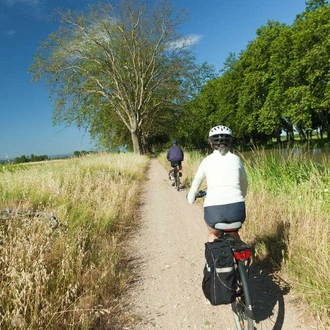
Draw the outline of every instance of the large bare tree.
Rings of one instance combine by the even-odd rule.
[[[144,0],[127,0],[117,1],[113,0],[93,6],[88,13],[69,12],[58,12],[61,19],[60,28],[41,43],[30,69],[34,81],[45,79],[55,102],[53,117],[53,124],[63,123],[88,128],[92,136],[99,137],[101,142],[120,134],[131,137],[131,143],[135,153],[145,153],[148,136],[154,134],[153,130],[164,126],[164,118],[169,118],[177,113],[187,96],[187,92],[182,83],[187,80],[189,74],[194,68],[194,59],[190,51],[189,38],[183,39],[177,30],[186,18],[183,12],[177,13],[167,0],[154,1]],[[122,133],[125,126],[127,133]]]

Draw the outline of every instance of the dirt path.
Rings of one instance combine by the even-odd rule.
[[[141,224],[132,247],[136,266],[137,280],[131,291],[131,311],[141,316],[140,324],[131,329],[137,330],[160,329],[170,330],[205,329],[234,330],[235,327],[230,305],[212,307],[205,298],[201,289],[202,273],[204,262],[204,243],[207,237],[206,230],[203,220],[203,210],[201,204],[189,205],[186,200],[187,191],[183,190],[177,192],[167,179],[167,173],[163,166],[155,159],[151,159],[151,163],[147,174],[148,180],[145,187]],[[316,324],[307,324],[302,321],[302,312],[295,307],[294,298],[285,285],[276,281],[264,270],[254,267],[251,284],[255,290],[256,317],[257,321],[256,329],[275,330],[290,330],[295,329],[306,330],[317,329]]]

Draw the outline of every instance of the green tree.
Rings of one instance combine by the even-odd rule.
[[[313,12],[314,12],[320,8],[320,7],[327,6],[328,2],[325,0],[309,0],[305,2],[306,6],[305,11],[302,13],[297,15],[295,22],[300,21],[298,20],[303,20],[306,18],[306,14]]]
[[[301,137],[304,139],[310,138],[312,130],[320,128],[322,138],[324,130],[329,130],[330,82],[330,67],[329,60],[330,42],[329,38],[330,20],[330,6],[323,1],[308,1],[305,13],[298,15],[292,27],[293,32],[292,47],[291,55],[292,59],[291,64],[287,70],[286,75],[290,80],[290,84],[285,93],[286,105],[287,111]]]
[[[236,118],[239,125],[239,132],[243,135],[249,134],[249,139],[256,143],[260,143],[265,144],[271,137],[275,136],[279,139],[281,128],[282,109],[281,102],[281,96],[285,85],[281,73],[288,63],[282,58],[286,51],[286,38],[282,36],[290,27],[275,21],[268,21],[267,26],[261,26],[257,31],[257,35],[256,39],[249,43],[245,51],[243,51],[236,66],[236,71],[239,67],[240,73],[240,81],[238,81],[239,95],[237,102],[237,113]]]
[[[21,155],[20,157],[16,157],[14,160],[14,163],[18,164],[21,163],[25,163],[30,162],[30,159],[25,155]]]
[[[189,49],[189,39],[185,39],[176,31],[185,18],[182,14],[174,16],[174,11],[167,0],[154,1],[148,0],[122,0],[109,2],[90,7],[89,14],[66,12],[60,12],[61,25],[58,31],[51,34],[41,44],[30,70],[33,75],[33,82],[45,78],[56,103],[53,115],[54,124],[65,122],[89,129],[92,137],[97,137],[102,144],[111,141],[125,141],[129,133],[134,153],[144,153],[149,139],[158,123],[157,118],[170,118],[168,114],[176,112],[181,103],[186,99],[186,93],[181,84],[194,68],[192,55]],[[156,123],[150,126],[150,121]]]
[[[187,146],[193,145],[202,148],[205,144],[207,136],[206,133],[210,128],[211,123],[209,115],[213,111],[208,104],[212,102],[214,88],[212,87],[212,83],[218,76],[213,65],[204,62],[200,65],[197,65],[182,85],[187,94],[186,102],[183,109],[177,110],[177,116],[172,117],[172,126],[174,127],[175,137],[180,139],[180,143]]]
[[[323,130],[327,129],[329,137],[330,79],[330,66],[329,62],[330,44],[329,34],[330,28],[330,11],[329,4],[322,0],[311,0],[306,2],[306,10],[298,16],[292,26],[273,21],[268,21],[266,26],[261,26],[257,31],[257,36],[237,57],[230,53],[224,64],[222,75],[206,82],[186,105],[183,119],[179,123],[185,138],[190,144],[198,147],[202,145],[205,140],[205,134],[211,126],[218,124],[225,124],[232,128],[236,136],[245,144],[249,142],[267,144],[274,136],[280,143],[282,130],[286,131],[288,139],[294,140],[294,131],[298,131],[302,140],[311,138],[313,130],[318,129],[323,136]]]
[[[203,148],[207,139],[207,133],[212,126],[212,116],[216,110],[214,98],[215,94],[214,93],[215,89],[214,84],[217,81],[213,80],[205,85],[197,96],[192,100],[186,104],[185,109],[184,115],[180,123],[181,127],[181,133],[182,139],[185,144],[192,145],[198,148]]]

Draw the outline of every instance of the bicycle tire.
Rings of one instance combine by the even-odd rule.
[[[176,183],[176,188],[178,192],[180,189],[180,179],[179,172],[176,173],[176,179],[175,177]]]
[[[249,288],[248,279],[248,275],[247,270],[243,261],[237,259],[238,286],[243,290],[242,295],[239,295],[236,299],[232,304],[232,309],[237,330],[254,330],[255,328],[254,326],[252,304],[252,300]]]

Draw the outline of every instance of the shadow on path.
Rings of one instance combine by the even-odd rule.
[[[279,278],[273,273],[266,269],[267,267],[259,265],[251,265],[250,270],[250,276],[249,280],[254,306],[254,314],[257,325],[257,329],[264,329],[281,330],[283,326],[285,315],[284,295],[288,294],[290,290],[289,284]]]

